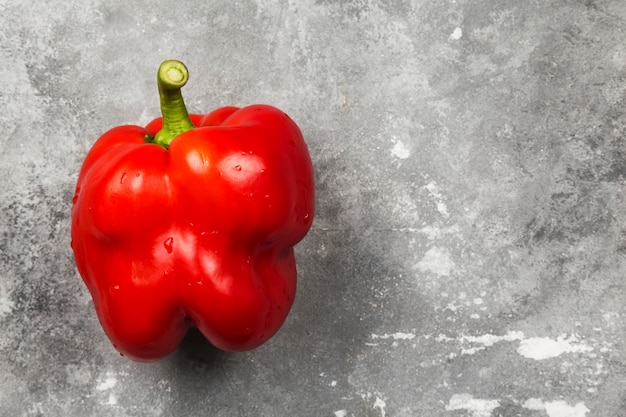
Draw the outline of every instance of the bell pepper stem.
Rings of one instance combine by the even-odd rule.
[[[189,74],[187,68],[182,62],[174,60],[166,60],[160,66],[157,75],[158,88],[163,122],[161,130],[155,135],[154,142],[166,148],[167,148],[175,137],[185,132],[195,128],[191,121],[182,96],[181,89],[187,82]]]

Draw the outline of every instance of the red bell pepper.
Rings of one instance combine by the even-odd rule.
[[[137,361],[152,361],[165,357],[177,348],[190,326],[196,326],[213,345],[223,350],[240,351],[258,347],[276,333],[284,321],[293,303],[296,289],[296,269],[293,246],[303,238],[310,228],[314,213],[314,183],[311,159],[299,128],[285,113],[271,106],[222,107],[206,115],[188,114],[180,90],[188,80],[188,69],[179,61],[164,61],[157,75],[162,115],[145,126],[122,126],[111,129],[98,139],[86,156],[80,172],[73,201],[71,233],[73,250],[78,270],[90,292],[100,322],[114,346],[125,356]]]

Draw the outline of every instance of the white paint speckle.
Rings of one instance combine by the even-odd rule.
[[[455,394],[450,398],[449,402],[446,406],[446,411],[452,411],[465,410],[469,412],[472,417],[490,417],[494,409],[500,406],[499,400],[485,399],[476,399],[470,394]]]
[[[358,393],[364,401],[371,402],[373,399],[372,409],[379,409],[381,417],[386,417],[386,403],[381,397],[385,396],[379,393],[363,392]],[[347,416],[347,413],[342,415],[343,416]],[[343,409],[339,411],[344,411]]]
[[[463,36],[463,32],[461,27],[456,27],[450,36],[450,39],[455,40],[459,40]]]
[[[96,386],[96,390],[103,391],[111,389],[117,384],[117,380],[112,376],[108,376],[107,378]]]
[[[481,351],[486,349],[486,347],[482,346],[484,347],[479,347],[465,348],[461,350],[461,355],[473,355]]]
[[[410,150],[407,146],[407,145],[400,141],[396,141],[393,146],[391,150],[391,154],[395,157],[401,159],[405,159],[409,158],[411,154]]]
[[[585,417],[590,411],[585,405],[584,403],[580,402],[573,406],[570,405],[564,401],[560,400],[559,401],[545,402],[541,399],[535,398],[530,398],[521,406],[524,408],[535,411],[545,411],[548,417]]]
[[[437,342],[444,343],[458,342],[460,346],[461,355],[473,355],[500,342],[509,342],[520,341],[516,352],[525,358],[537,360],[543,360],[557,357],[566,353],[584,353],[591,358],[596,357],[593,347],[581,342],[577,336],[573,335],[567,338],[563,335],[555,339],[534,337],[532,338],[525,338],[524,333],[520,331],[510,331],[504,335],[485,334],[476,336],[468,335],[464,335],[454,338],[440,334],[436,339]],[[604,372],[600,364],[598,367],[598,373]]]
[[[435,340],[438,342],[451,342],[456,340],[443,334],[439,334],[436,338]]]
[[[436,202],[437,210],[441,214],[445,217],[449,217],[449,213],[447,207],[447,206],[443,200],[443,196],[439,188],[436,183],[431,181],[425,187]]]
[[[529,398],[522,406],[522,407],[530,410],[539,411],[543,411],[545,408],[543,400],[536,398]]]
[[[12,301],[5,297],[0,297],[0,318],[4,318],[12,312],[14,307],[14,303]]]
[[[499,342],[506,341],[512,342],[510,341],[522,340],[524,336],[523,332],[511,331],[506,334],[502,336],[499,336],[491,334],[486,334],[478,336],[462,336],[461,339],[463,341],[475,344],[479,344],[486,347],[490,347]]]
[[[107,401],[107,405],[112,406],[117,405],[118,401],[117,402],[117,398],[114,394],[110,393]]]
[[[386,415],[386,403],[381,398],[377,397],[376,398],[375,402],[373,406],[374,409],[378,408],[379,409],[381,414],[380,413],[381,417],[385,417]]]
[[[437,209],[444,217],[448,217],[449,215],[447,208],[447,205],[441,201],[440,201],[438,202],[437,203]]]
[[[464,344],[470,344],[472,346],[461,349],[461,355],[473,355],[490,347],[499,342],[521,340],[524,336],[522,332],[509,332],[502,336],[492,335],[494,334],[488,334],[477,336],[462,336],[458,339]]]
[[[445,309],[452,311],[452,312],[456,312],[458,310],[458,306],[451,302],[446,305]]]
[[[8,292],[5,285],[7,281],[6,279],[0,279],[0,318],[3,318],[12,313],[14,306],[14,302],[9,299]]]
[[[334,413],[336,417],[346,417],[348,414],[346,410],[337,410],[339,411],[335,411]]]
[[[415,338],[417,336],[413,333],[409,333],[398,332],[391,334],[381,334],[383,335],[372,334],[371,337],[373,339],[383,339],[404,340],[411,340]]]
[[[517,351],[521,355],[529,359],[542,360],[553,358],[565,353],[581,353],[593,351],[593,348],[584,344],[579,342],[575,335],[565,339],[565,336],[561,336],[555,340],[547,338],[530,338],[521,341]]]
[[[422,272],[431,272],[440,276],[449,276],[454,269],[455,265],[448,250],[436,246],[429,249],[425,254],[422,260],[417,264],[417,268]]]

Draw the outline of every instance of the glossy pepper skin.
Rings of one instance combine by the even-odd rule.
[[[160,67],[158,78],[163,118],[155,119],[145,127],[125,126],[113,128],[98,139],[86,156],[78,178],[72,209],[72,246],[78,270],[91,294],[99,320],[112,343],[120,353],[136,361],[153,361],[165,357],[175,350],[190,327],[195,325],[213,345],[226,351],[242,351],[258,347],[276,333],[284,321],[293,303],[296,289],[296,269],[293,246],[308,233],[314,214],[314,189],[313,170],[308,150],[298,127],[284,112],[266,105],[254,105],[242,108],[224,107],[205,115],[187,114],[180,90],[187,80],[187,69],[179,61],[166,61]]]

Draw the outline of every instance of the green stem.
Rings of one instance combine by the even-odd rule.
[[[160,105],[163,118],[163,122],[162,129],[155,135],[154,142],[167,148],[175,137],[185,132],[195,128],[191,121],[182,96],[181,89],[187,82],[189,74],[187,68],[182,62],[173,60],[167,60],[160,65],[157,76],[158,87],[160,99]]]

